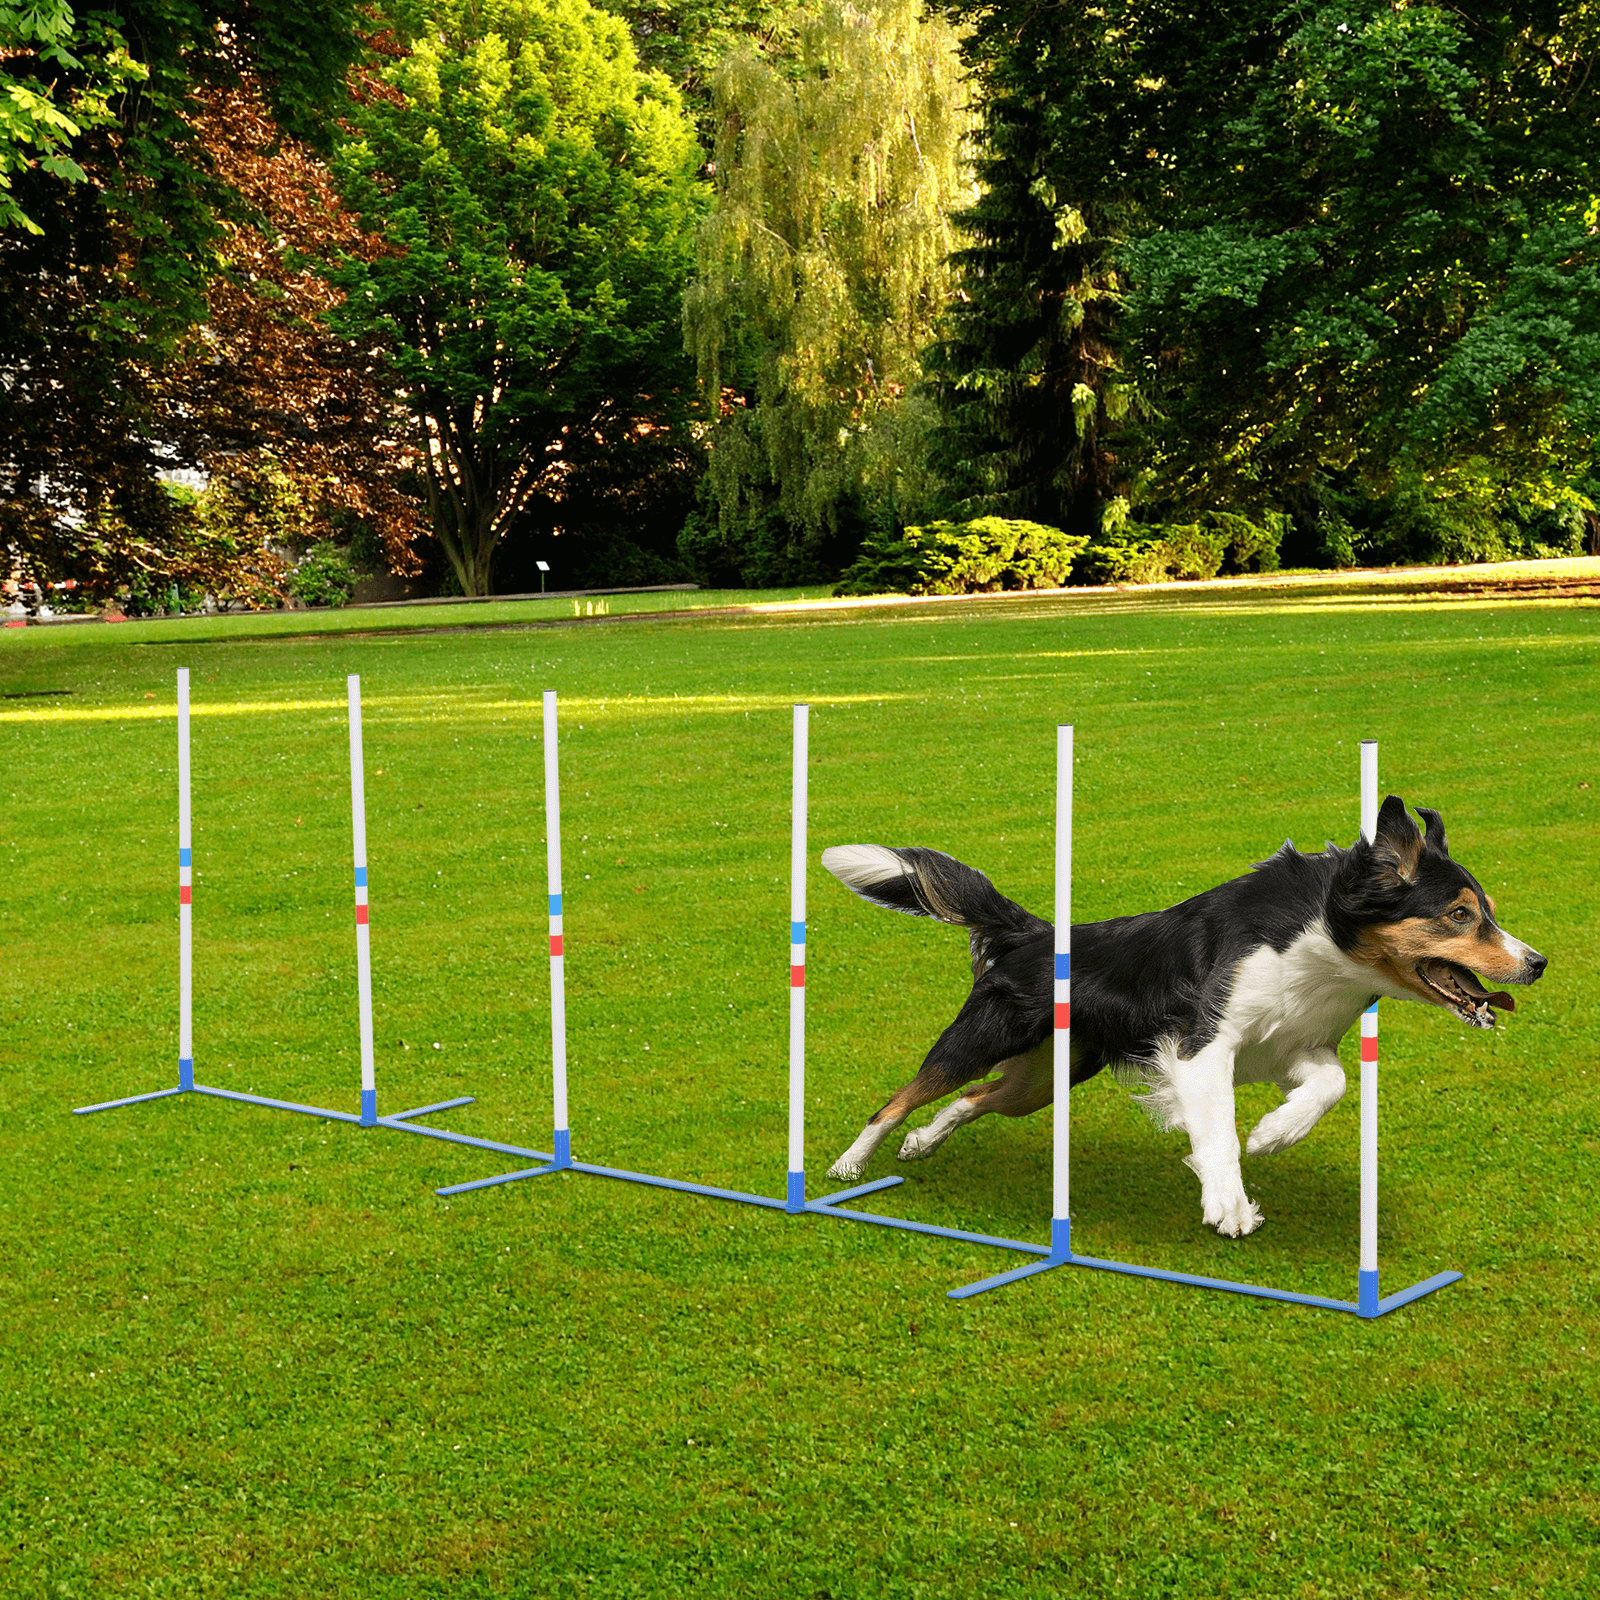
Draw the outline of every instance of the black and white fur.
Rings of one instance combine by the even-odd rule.
[[[1438,813],[1419,808],[1427,833],[1419,832],[1400,799],[1391,795],[1381,808],[1374,841],[1302,855],[1289,842],[1251,872],[1165,910],[1073,926],[1071,1082],[1078,1085],[1108,1066],[1145,1089],[1141,1102],[1159,1127],[1187,1132],[1193,1151],[1186,1159],[1201,1181],[1203,1220],[1226,1236],[1248,1235],[1263,1219],[1243,1187],[1234,1097],[1236,1083],[1272,1082],[1285,1098],[1254,1127],[1244,1147],[1252,1155],[1280,1150],[1302,1139],[1344,1094],[1345,1078],[1335,1047],[1366,1006],[1380,996],[1445,1006],[1473,1026],[1494,1026],[1493,1008],[1514,1009],[1510,995],[1486,991],[1474,972],[1504,983],[1530,984],[1543,972],[1547,959],[1497,926],[1492,902],[1474,877],[1450,858]],[[896,1093],[829,1170],[834,1179],[857,1180],[884,1139],[918,1108],[981,1080],[903,1140],[900,1159],[926,1158],[953,1130],[987,1113],[1025,1116],[1052,1101],[1053,926],[1000,894],[983,874],[935,850],[852,844],[824,850],[822,864],[857,894],[876,905],[968,928],[974,988],[911,1082]]]

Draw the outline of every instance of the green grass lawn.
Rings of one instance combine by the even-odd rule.
[[[1600,1556],[1596,1188],[1600,1054],[1592,995],[1600,860],[1594,605],[1450,602],[1288,586],[634,620],[392,631],[309,631],[274,618],[9,631],[0,637],[4,968],[0,1596],[809,1596],[1587,1596]],[[1069,1269],[959,1304],[944,1291],[1019,1262],[994,1250],[567,1175],[440,1200],[433,1188],[505,1169],[504,1158],[418,1138],[188,1096],[75,1119],[70,1107],[176,1080],[175,671],[193,672],[197,1076],[204,1082],[354,1111],[358,1086],[344,675],[363,675],[379,1109],[477,1095],[441,1121],[463,1133],[549,1148],[549,1070],[540,690],[560,690],[573,1143],[579,1158],[781,1195],[786,1158],[789,705],[812,707],[808,1165],[813,1185],[960,1003],[964,937],[866,907],[814,865],[829,842],[926,843],[958,854],[1049,915],[1055,722],[1076,723],[1074,914],[1083,920],[1162,905],[1236,873],[1290,836],[1304,849],[1356,833],[1358,740],[1378,738],[1382,787],[1438,809],[1511,930],[1551,957],[1549,974],[1488,1034],[1414,1005],[1383,1008],[1383,1270],[1387,1289],[1453,1266],[1466,1280],[1378,1322]],[[1181,1137],[1156,1133],[1106,1076],[1074,1095],[1074,1245],[1080,1252],[1354,1298],[1357,1234],[1355,1095],[1295,1150],[1245,1163],[1268,1224],[1240,1242],[1204,1231]],[[968,1128],[879,1204],[904,1216],[1043,1240],[1049,1211],[1050,1113]],[[1271,1095],[1241,1094],[1246,1126]]]

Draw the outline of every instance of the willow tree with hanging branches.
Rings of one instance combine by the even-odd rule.
[[[726,59],[716,77],[715,205],[697,234],[697,278],[685,300],[686,331],[714,428],[702,509],[685,532],[682,552],[706,574],[759,582],[830,575],[849,560],[863,530],[912,518],[928,505],[934,488],[923,464],[932,408],[912,391],[921,376],[920,355],[952,290],[949,255],[960,241],[950,217],[974,198],[965,147],[972,121],[954,27],[924,14],[920,0],[830,0],[802,17],[792,55],[743,48]]]

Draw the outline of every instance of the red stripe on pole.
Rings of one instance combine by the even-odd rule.
[[[190,886],[180,886],[180,904],[186,905],[192,903],[192,892]]]
[[[1058,1030],[1064,1030],[1070,1028],[1070,1002],[1059,1002],[1054,1005],[1054,1027]]]
[[[368,907],[365,905],[356,905],[356,921],[358,926],[368,924]]]
[[[563,955],[563,935],[556,934],[550,936],[550,953],[552,957],[559,957]]]
[[[1360,1050],[1360,1060],[1364,1062],[1376,1062],[1378,1057],[1376,1036],[1365,1036],[1361,1037]]]
[[[803,965],[791,965],[791,988],[803,988],[805,980],[805,969]]]

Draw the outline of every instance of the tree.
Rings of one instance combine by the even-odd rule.
[[[203,319],[225,229],[242,202],[207,153],[192,121],[198,94],[257,77],[271,112],[270,127],[316,134],[343,96],[344,68],[358,49],[355,0],[284,0],[266,7],[243,0],[120,0],[80,13],[55,0],[0,10],[0,296],[8,312],[0,327],[0,541],[8,563],[40,579],[69,574],[111,584],[150,571],[201,584],[217,576],[228,552],[208,544],[159,481],[160,471],[193,454],[191,419],[172,379]]]
[[[978,200],[956,218],[971,241],[951,258],[959,285],[925,360],[930,389],[941,415],[930,449],[954,504],[965,514],[1017,517],[1091,536],[1099,531],[1102,508],[1117,490],[1118,472],[1111,442],[1116,426],[1136,408],[1138,396],[1121,368],[1116,330],[1122,285],[1115,266],[1115,203],[1061,198],[1047,101],[992,74],[983,106]]]
[[[601,0],[601,8],[622,17],[629,25],[642,66],[662,73],[678,87],[705,149],[710,149],[715,141],[714,79],[718,68],[737,48],[754,47],[771,59],[793,61],[798,19],[793,0]]]
[[[328,324],[341,299],[323,269],[339,255],[370,256],[383,248],[340,204],[329,170],[312,148],[276,129],[258,83],[249,75],[233,86],[203,91],[191,118],[217,174],[241,200],[240,212],[225,224],[218,242],[219,267],[208,285],[206,321],[165,382],[197,459],[214,472],[229,473],[238,457],[265,457],[290,477],[325,535],[334,521],[370,529],[393,570],[414,573],[421,566],[415,543],[429,532],[421,500],[421,461],[410,435],[406,411],[393,397],[388,352],[377,338],[343,339]]]
[[[641,71],[625,26],[579,0],[437,0],[396,11],[405,53],[380,75],[388,90],[359,109],[358,136],[340,154],[338,169],[345,196],[389,248],[368,257],[349,257],[335,276],[347,297],[333,319],[346,336],[386,341],[426,470],[435,529],[464,593],[488,593],[495,551],[515,528],[559,527],[598,462],[614,473],[681,414],[687,382],[677,330],[697,206],[695,142],[674,90],[658,75]]]
[[[698,529],[701,563],[732,565],[748,582],[803,577],[848,561],[862,528],[849,526],[852,514],[896,519],[921,512],[931,489],[920,467],[926,408],[910,394],[921,377],[920,354],[950,289],[948,257],[957,237],[949,214],[972,194],[962,151],[969,121],[954,29],[924,15],[918,0],[831,0],[802,18],[796,70],[749,47],[733,53],[717,76],[716,205],[698,235],[696,280],[686,303],[686,325],[714,428],[707,515]]]
[[[1103,400],[1130,381],[1148,401],[1102,435],[1115,462],[1098,498],[1130,496],[1160,516],[1217,503],[1305,511],[1334,477],[1376,492],[1541,494],[1585,465],[1598,397],[1594,128],[1600,84],[1593,70],[1600,16],[1592,5],[1445,6],[1373,0],[1314,6],[1251,0],[1196,19],[1188,8],[1136,2],[1027,8],[1005,3],[973,8],[972,61],[990,89],[988,137],[1011,115],[1038,120],[1037,211],[1011,206],[1018,225],[1008,244],[1041,301],[1048,297],[1058,247],[1084,224],[1106,244]],[[1004,444],[1019,458],[1049,455],[1049,438],[1022,414]],[[970,359],[950,371],[952,389],[982,387],[982,364]],[[1051,370],[1064,388],[1069,345]],[[1008,315],[999,302],[986,315],[992,330]],[[966,341],[981,353],[988,333],[980,327]]]
[[[1589,459],[1600,410],[1600,241],[1593,232],[1600,182],[1592,131],[1600,112],[1600,85],[1592,83],[1600,17],[1593,7],[1497,8],[1362,4],[1257,16],[1225,79],[1230,115],[1204,128],[1197,116],[1172,132],[1173,186],[1184,193],[1125,254],[1134,284],[1129,326],[1166,417],[1160,448],[1182,436],[1188,461],[1174,488],[1259,494],[1335,472],[1355,473],[1379,488],[1410,478],[1456,494],[1468,475],[1523,488]],[[1198,104],[1204,87],[1170,40],[1154,40],[1181,99]]]

